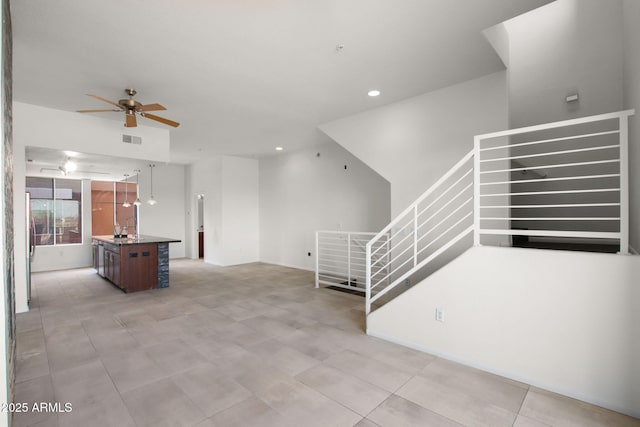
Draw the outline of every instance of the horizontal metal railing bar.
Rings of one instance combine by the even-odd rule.
[[[393,241],[394,237],[395,238],[401,233],[408,227],[414,225],[414,218],[412,214],[411,216],[407,216],[407,223],[402,226],[396,230],[395,231],[395,232],[389,235],[389,241]]]
[[[318,255],[320,257],[345,257],[348,252],[349,251],[327,252],[326,251],[326,247],[325,250],[321,250]]]
[[[395,226],[395,224],[403,218],[414,209],[414,206],[419,204],[439,187],[444,182],[456,172],[468,161],[473,158],[474,150],[472,149],[459,161],[415,201],[402,212],[389,224],[379,232],[376,236],[371,239],[370,243],[378,240],[385,234]]]
[[[345,272],[335,272],[332,274],[322,271],[318,273],[320,279],[328,280],[343,281],[348,281],[348,274]],[[364,275],[360,274],[358,275],[351,275],[351,281],[363,280]]]
[[[593,232],[571,231],[542,230],[496,229],[486,229],[480,228],[479,230],[480,234],[505,235],[515,235],[541,237],[567,237],[586,238],[619,239],[620,237],[620,232]]]
[[[612,159],[610,160],[604,160],[584,162],[580,162],[561,164],[544,165],[540,166],[534,166],[518,168],[514,168],[498,170],[485,171],[481,171],[480,174],[485,174],[505,172],[509,172],[526,170],[541,169],[547,169],[565,167],[572,167],[579,166],[600,164],[613,163],[619,163],[621,159]]]
[[[609,131],[586,134],[575,135],[564,137],[555,138],[519,143],[500,146],[494,147],[489,147],[480,149],[480,151],[488,151],[509,148],[539,144],[551,142],[563,141],[575,139],[584,139],[589,137],[600,136],[619,133],[619,130],[612,130],[614,131]]]
[[[430,234],[434,231],[443,223],[450,218],[464,207],[474,199],[471,197],[464,202],[454,210],[451,212],[446,217],[441,220],[430,229],[421,236],[418,240],[418,242],[423,238]],[[473,211],[470,212],[470,213],[465,216],[472,215]],[[426,224],[426,222],[421,225],[421,226]]]
[[[413,270],[419,270],[425,266],[434,259],[440,255],[467,235],[473,231],[473,224],[456,236],[445,245],[419,263]],[[401,283],[414,272],[410,271],[405,273],[390,283],[387,287],[380,291],[374,296],[371,298],[370,302],[374,302],[378,299]]]
[[[430,221],[436,216],[443,210],[451,204],[459,197],[462,195],[469,189],[474,185],[471,183],[465,187],[442,206],[437,210],[433,214],[423,221],[421,223],[418,227],[418,229]],[[471,201],[473,198],[473,194],[470,199]],[[418,215],[419,217],[424,211]]]
[[[617,143],[616,145],[612,145],[592,147],[577,149],[565,150],[549,152],[526,155],[514,156],[492,159],[479,160],[482,163],[498,161],[511,160],[530,158],[558,155],[577,153],[601,150],[612,149],[619,149],[620,147]]]
[[[331,247],[346,248],[347,246],[347,242],[335,243],[319,242],[322,247]]]
[[[325,251],[331,253],[338,253],[347,252],[348,247],[346,245],[336,246],[321,245],[319,248],[321,251]]]
[[[412,261],[413,261],[413,257],[410,257],[396,268],[392,271],[387,274],[386,276],[379,280],[376,284],[371,287],[372,290],[379,286],[382,282],[388,279],[395,273],[399,270],[403,268],[406,264]]]
[[[318,259],[321,261],[326,261],[331,262],[334,260],[339,259],[343,259],[347,257],[346,253],[343,255],[339,255],[341,256],[335,255],[318,254]]]
[[[327,280],[334,280],[339,281],[346,280],[346,278],[348,274],[346,271],[337,271],[332,273],[325,271],[320,271],[319,270],[318,275],[319,278],[323,278]]]
[[[328,230],[323,230],[321,231],[317,231],[317,233],[322,234],[338,234],[345,235],[349,234],[353,235],[357,235],[374,236],[378,234],[377,232],[350,232],[346,231]]]
[[[498,220],[521,221],[585,221],[618,221],[621,219],[618,217],[481,217],[480,220]]]
[[[376,261],[371,264],[371,267],[375,267],[379,262],[383,260],[388,256],[390,256],[391,251],[405,242],[408,238],[412,237],[412,235],[411,234],[407,234],[402,240],[393,246],[392,247],[390,246],[388,251],[380,255],[379,256],[376,260]],[[373,260],[373,255],[372,258]]]
[[[347,271],[347,269],[346,265],[342,266],[343,265],[340,266],[332,264],[327,264],[319,263],[319,268],[321,268],[325,270],[326,271]]]
[[[390,260],[383,267],[390,266],[394,263],[398,261],[406,252],[414,248],[413,247],[412,245],[406,248]],[[390,275],[397,270],[397,269],[388,273]],[[408,260],[412,260],[414,258],[409,256]],[[406,264],[407,260],[401,264],[401,266],[405,264]],[[372,275],[372,280],[375,275],[373,273]],[[382,267],[381,269],[377,271],[379,272],[382,271]]]
[[[422,248],[418,253],[418,254],[425,250],[431,246],[457,226],[464,221],[464,220],[473,215],[473,212],[470,212],[447,229]]]
[[[615,192],[620,191],[620,188],[605,188],[601,189],[594,189],[572,190],[565,190],[543,191],[521,192],[504,193],[488,194],[481,194],[480,197],[505,196],[514,196],[537,195],[543,195],[566,194],[591,193],[604,192]]]
[[[540,182],[563,181],[590,179],[609,178],[620,177],[620,174],[603,174],[599,175],[593,175],[573,176],[567,177],[547,178],[543,178],[523,180],[500,181],[496,182],[484,182],[480,183],[481,186],[507,184],[532,183]]]
[[[412,233],[408,233],[407,235],[402,238],[399,242],[395,243],[393,243],[387,252],[383,253],[380,257],[376,262],[372,264],[372,267],[378,263],[381,260],[388,255],[396,248],[406,241],[408,239],[414,236],[413,235]]]
[[[347,261],[345,260],[319,260],[318,263],[319,267],[322,267],[328,270],[339,270],[337,269],[343,270],[347,269]]]
[[[349,240],[350,243],[357,246],[363,243],[367,243],[370,239],[354,239],[352,236],[351,240]]]
[[[580,118],[572,119],[549,123],[536,125],[501,131],[478,135],[476,135],[476,138],[481,139],[489,139],[526,133],[571,126],[587,123],[602,121],[613,119],[617,119],[635,114],[633,109],[623,111],[603,114]]]
[[[333,275],[326,272],[319,272],[319,275],[321,279],[330,280],[342,281],[346,281],[348,279],[346,278],[348,277],[344,276]]]
[[[342,259],[320,259],[319,258],[318,263],[320,266],[324,266],[332,269],[339,268],[345,268],[344,265],[346,265],[347,261]]]
[[[360,292],[365,292],[366,288],[365,287],[357,286],[351,286],[339,284],[331,282],[325,282],[321,280],[319,282],[320,284],[324,284],[330,286],[342,288]]]
[[[374,251],[373,248],[372,246],[372,248],[371,257],[373,258],[377,253],[380,249],[388,245],[389,240],[385,241],[384,240],[384,244],[376,247]],[[372,245],[371,242],[366,245]],[[376,244],[378,242],[373,242],[373,244]],[[385,255],[380,255],[378,256],[382,257]]]
[[[444,191],[429,204],[425,208],[418,212],[418,216],[421,216],[424,212],[430,208],[449,192],[453,188],[465,178],[473,172],[473,167],[466,172],[466,173],[453,183]],[[473,185],[472,181],[467,187],[458,193],[458,195]]]
[[[562,208],[567,207],[571,208],[576,207],[603,207],[620,206],[620,203],[582,203],[578,204],[545,204],[527,205],[515,205],[493,206],[479,206],[484,209],[493,208]]]

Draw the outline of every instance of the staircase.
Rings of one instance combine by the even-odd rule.
[[[432,273],[471,247],[481,245],[574,248],[597,251],[616,246],[619,254],[629,254],[628,121],[634,110],[616,112],[480,135],[474,137],[474,148],[380,232],[376,234],[362,247],[362,239],[368,233],[320,232],[317,237],[316,285],[330,283],[357,289],[365,294],[366,314]]]

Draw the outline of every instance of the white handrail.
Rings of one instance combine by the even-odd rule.
[[[507,136],[511,136],[519,134],[530,133],[538,131],[554,129],[564,127],[569,127],[581,124],[589,123],[608,120],[626,118],[635,114],[635,109],[624,110],[624,111],[608,113],[573,119],[566,120],[530,126],[518,128],[502,131],[477,135],[476,137],[480,139],[490,139]]]
[[[583,139],[596,136],[601,136],[620,133],[618,129],[614,131],[599,132],[587,134],[575,135],[565,137],[540,140],[533,141],[493,147],[489,147],[480,149],[480,152],[502,149],[507,148],[512,148],[533,145],[541,144],[551,142],[565,141],[577,139]]]

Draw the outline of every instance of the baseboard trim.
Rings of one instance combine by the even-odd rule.
[[[545,383],[529,377],[502,370],[473,360],[450,353],[402,339],[375,330],[367,326],[366,333],[371,336],[439,357],[513,380],[528,384],[535,387],[562,395],[595,405],[617,412],[637,418],[640,418],[640,413],[629,408],[625,408],[610,402],[606,402],[598,398],[587,396],[575,390],[565,388],[550,384]]]

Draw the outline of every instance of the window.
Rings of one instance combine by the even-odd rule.
[[[92,235],[113,235],[115,232],[114,228],[116,225],[127,228],[127,234],[135,234],[136,215],[136,211],[133,204],[137,197],[137,183],[132,183],[105,181],[91,181]],[[130,204],[126,207],[122,205],[126,201]]]
[[[82,181],[78,180],[65,179],[26,177],[26,191],[31,195],[31,215],[35,223],[35,245],[40,246],[47,246],[63,244],[82,244]]]

